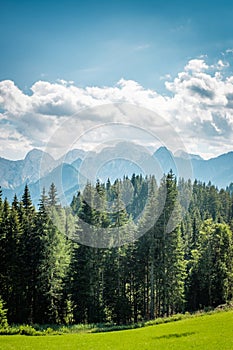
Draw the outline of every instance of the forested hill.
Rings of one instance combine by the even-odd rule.
[[[172,169],[178,178],[183,177],[193,179],[197,179],[208,184],[209,181],[220,188],[226,188],[233,180],[233,151],[208,160],[203,160],[200,156],[186,153],[183,151],[179,151],[173,154],[165,147],[159,148],[153,155],[149,155],[141,146],[133,147],[124,142],[121,142],[113,147],[108,147],[101,151],[98,155],[94,152],[87,152],[75,149],[70,151],[62,158],[55,160],[52,156],[45,152],[35,149],[29,152],[23,160],[13,161],[0,158],[0,174],[3,196],[12,201],[15,193],[21,198],[26,182],[30,190],[32,200],[34,204],[38,203],[43,186],[48,190],[51,183],[55,183],[62,203],[70,203],[73,196],[80,187],[80,180],[83,174],[83,169],[88,165],[91,171],[87,171],[87,175],[92,175],[93,169],[98,169],[94,181],[98,178],[105,183],[109,177],[112,182],[118,178],[123,178],[124,175],[131,177],[133,173],[147,175],[156,175],[158,167],[160,174],[167,173]],[[158,182],[162,176],[157,177]],[[187,168],[191,169],[186,174]],[[158,164],[152,165],[153,161]]]
[[[119,181],[103,183],[98,182],[94,185],[88,184],[82,193],[78,193],[74,196],[70,207],[63,208],[59,203],[55,186],[51,185],[48,193],[42,192],[38,211],[34,209],[27,185],[21,198],[15,197],[12,203],[0,198],[0,294],[8,311],[9,323],[80,323],[113,322],[119,324],[151,319],[180,312],[192,311],[225,303],[233,298],[233,197],[230,191],[217,189],[212,185],[207,185],[200,182],[182,181],[177,182],[173,173],[169,172],[158,185],[154,177],[133,176]],[[80,244],[91,234],[90,246]],[[111,232],[118,232],[119,236],[115,237]]]

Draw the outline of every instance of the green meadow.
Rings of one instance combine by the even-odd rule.
[[[186,350],[190,349],[207,350],[233,350],[233,310],[208,315],[208,314],[170,323],[131,330],[103,333],[87,333],[40,336],[25,336],[21,335],[9,336],[0,336],[0,350],[95,350],[123,350],[127,349],[138,350],[153,350],[157,349],[162,350]]]

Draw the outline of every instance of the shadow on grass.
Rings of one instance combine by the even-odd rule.
[[[163,336],[153,337],[153,340],[166,339],[178,338],[191,336],[192,335],[196,333],[194,332],[188,332],[184,333],[176,333],[164,335]]]

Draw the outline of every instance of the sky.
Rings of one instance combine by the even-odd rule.
[[[73,132],[76,137],[76,144],[72,135],[70,147],[77,146],[90,150],[97,146],[101,125],[112,124],[105,139],[101,137],[101,142],[109,142],[113,139],[122,138],[122,132],[111,123],[125,123],[124,139],[134,141],[138,140],[137,127],[144,128],[144,138],[140,137],[140,143],[151,148],[157,147],[156,140],[160,139],[162,145],[168,146],[173,133],[168,133],[166,140],[160,133],[157,120],[164,120],[176,134],[180,141],[177,145],[171,145],[173,152],[182,144],[187,151],[208,158],[233,150],[233,2],[224,0],[220,2],[200,1],[145,1],[134,0],[116,1],[44,0],[26,1],[0,0],[0,156],[11,159],[21,159],[32,148],[48,149],[57,154],[62,150],[62,143],[69,144],[69,133]],[[93,113],[93,108],[118,103],[126,103],[153,111],[155,115],[147,118],[145,112],[116,115],[113,107],[106,116],[104,107],[102,112]],[[65,128],[62,139],[53,134],[60,135]],[[154,141],[148,136],[148,132],[154,135]],[[72,118],[72,131],[68,125]]]

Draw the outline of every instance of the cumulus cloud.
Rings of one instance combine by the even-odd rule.
[[[17,87],[16,86],[13,81],[7,80],[0,82],[0,102],[4,109],[9,113],[15,116],[23,115],[30,107],[30,97],[26,95]]]
[[[97,128],[96,137],[98,141],[98,126],[103,123],[122,122],[137,126],[143,127],[155,134],[163,127],[158,124],[156,118],[145,111],[143,116],[136,113],[128,115],[115,110],[106,110],[98,113],[85,109],[110,104],[128,103],[137,106],[144,107],[155,112],[167,121],[182,140],[188,151],[192,153],[198,153],[205,157],[212,156],[226,151],[233,150],[233,76],[224,77],[223,70],[228,67],[229,63],[220,60],[214,65],[208,65],[205,58],[190,60],[183,69],[173,80],[167,74],[165,84],[168,93],[166,97],[151,89],[146,89],[135,81],[122,79],[113,87],[90,87],[82,88],[75,86],[72,81],[59,80],[54,83],[43,81],[37,81],[31,88],[31,95],[26,94],[16,86],[14,82],[8,80],[0,82],[0,107],[3,112],[0,116],[0,124],[2,139],[8,139],[8,152],[12,144],[12,154],[17,154],[11,134],[15,132],[14,136],[22,146],[22,152],[31,147],[44,147],[56,131],[70,121],[76,115],[75,123],[76,127],[70,122],[69,134],[76,133],[77,138],[91,128]],[[69,135],[59,132],[59,138],[54,143],[54,147],[60,147],[62,142],[69,142]],[[107,132],[117,139],[116,128],[112,128]],[[84,143],[86,147],[93,141],[87,138]],[[3,151],[3,141],[1,141],[1,155]],[[124,137],[134,137],[130,134]],[[154,143],[149,140],[150,146]],[[147,141],[141,139],[142,143]]]
[[[209,68],[208,66],[203,59],[193,59],[188,62],[188,63],[185,67],[185,71],[200,72],[208,69]]]
[[[229,62],[225,62],[221,60],[219,60],[217,64],[219,69],[229,68],[228,67],[230,66]]]

